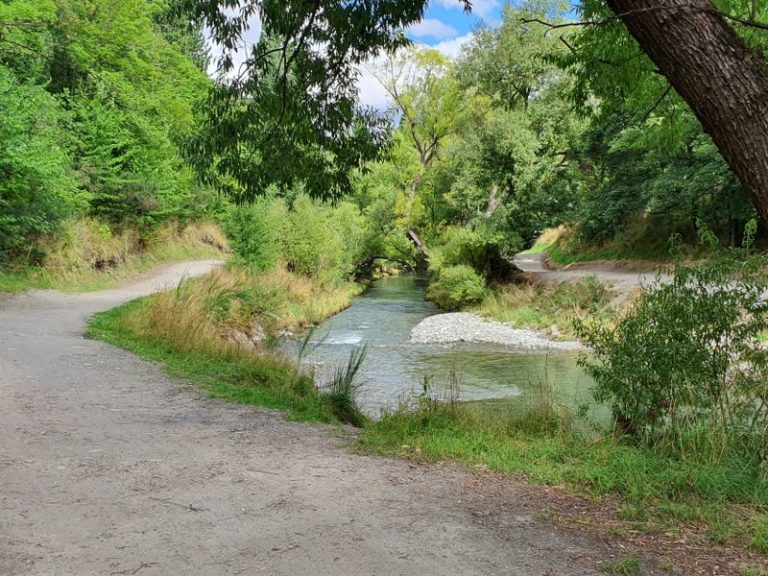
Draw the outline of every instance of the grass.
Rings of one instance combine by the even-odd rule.
[[[17,266],[10,268],[0,268],[0,292],[17,293],[32,289],[57,289],[70,292],[74,291],[85,292],[111,288],[119,283],[136,276],[162,263],[207,258],[223,259],[228,249],[226,240],[214,224],[201,222],[180,227],[175,223],[169,223],[156,229],[141,239],[137,231],[129,229],[114,233],[107,227],[92,220],[84,219],[66,224],[63,234],[45,242],[41,249],[48,254],[41,266]]]
[[[252,354],[234,346],[206,349],[202,346],[188,346],[181,348],[169,338],[161,336],[152,336],[134,331],[136,318],[148,313],[153,304],[150,298],[144,298],[96,315],[89,323],[88,332],[90,336],[129,350],[145,359],[161,363],[168,374],[194,382],[208,391],[212,397],[229,399],[236,402],[283,410],[292,418],[303,421],[322,422],[332,422],[336,421],[328,402],[318,392],[311,378],[298,372],[294,365],[272,353]]]
[[[252,337],[263,334],[272,338],[278,331],[299,328],[320,320],[346,307],[360,288],[353,284],[317,284],[307,277],[293,274],[280,268],[258,274],[239,266],[214,271],[205,277],[186,280],[176,289],[133,301],[125,305],[97,315],[89,322],[89,335],[127,349],[146,359],[163,363],[169,373],[202,385],[213,396],[287,411],[293,418],[311,421],[360,423],[364,417],[353,409],[354,375],[339,371],[340,386],[322,394],[315,385],[311,374],[304,373],[293,363],[273,352],[263,343],[253,343]],[[350,365],[359,367],[361,357],[350,361]]]
[[[613,562],[604,562],[599,565],[599,569],[603,572],[612,576],[642,576],[643,572],[639,562],[636,558],[626,557]]]
[[[611,294],[609,289],[594,278],[587,278],[579,281],[554,283],[540,282],[501,285],[492,288],[482,302],[470,310],[480,315],[520,327],[544,329],[555,325],[562,336],[573,337],[574,320],[604,316],[610,312]]]
[[[578,431],[576,420],[568,410],[550,402],[536,403],[524,410],[500,403],[439,404],[423,403],[415,410],[402,409],[369,423],[360,442],[363,448],[381,454],[431,462],[454,460],[473,468],[478,467],[506,474],[523,474],[534,483],[563,486],[598,501],[611,501],[619,519],[631,523],[635,530],[675,530],[682,526],[695,526],[711,544],[737,544],[762,553],[768,537],[768,517],[764,513],[768,503],[768,481],[760,471],[737,458],[708,462],[683,461],[630,444],[605,433],[586,435]]]

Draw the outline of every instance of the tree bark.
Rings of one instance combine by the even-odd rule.
[[[426,247],[418,235],[412,228],[407,231],[407,236],[416,247],[418,251],[418,256],[416,262],[416,270],[423,271],[427,269],[429,256]]]
[[[763,58],[749,49],[708,0],[607,0],[608,6],[619,16],[642,49],[691,108],[749,195],[764,224],[768,224],[768,68]]]

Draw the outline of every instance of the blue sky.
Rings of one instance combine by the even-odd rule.
[[[455,57],[459,53],[461,46],[470,39],[472,31],[480,20],[492,25],[500,21],[504,0],[472,0],[472,13],[466,13],[460,0],[429,0],[429,4],[423,20],[409,29],[406,34],[418,45],[432,47],[451,57]],[[361,100],[365,104],[381,110],[390,105],[389,97],[373,73],[377,63],[373,61],[361,67],[358,82]],[[244,36],[246,46],[257,42],[261,32],[260,22],[255,18],[250,30]],[[239,65],[245,57],[246,50],[240,50],[234,54],[235,66]],[[214,59],[221,54],[221,47],[211,46]],[[215,61],[208,72],[215,75]]]
[[[423,21],[409,29],[409,36],[417,42],[430,45],[435,45],[458,38],[467,36],[481,19],[490,23],[500,20],[502,0],[472,0],[473,10],[471,14],[464,13],[463,4],[458,0],[430,0],[430,2]]]

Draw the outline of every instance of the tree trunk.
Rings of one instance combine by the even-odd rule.
[[[768,69],[762,57],[749,50],[708,0],[607,0],[608,5],[620,17],[640,46],[694,112],[749,195],[763,222],[768,224]]]
[[[407,236],[416,247],[418,251],[418,256],[416,260],[416,269],[419,271],[425,271],[428,267],[428,253],[426,247],[418,235],[412,228],[407,231]]]

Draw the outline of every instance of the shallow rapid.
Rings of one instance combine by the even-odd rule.
[[[537,399],[545,388],[554,390],[560,401],[575,407],[587,401],[592,382],[576,363],[578,352],[541,346],[531,347],[521,340],[521,345],[513,346],[482,342],[422,343],[411,341],[411,333],[423,320],[440,314],[439,309],[425,300],[426,279],[410,275],[387,278],[377,281],[366,293],[355,299],[349,308],[325,322],[315,329],[302,362],[314,366],[320,384],[327,382],[337,366],[345,364],[353,347],[367,345],[367,355],[360,374],[359,402],[368,413],[375,414],[384,409],[392,409],[405,402],[410,402],[424,392],[425,382],[433,395],[445,395],[452,379],[458,379],[462,400],[476,400],[512,397],[526,404]],[[298,353],[298,343],[290,342],[284,345],[284,352],[294,356]]]

